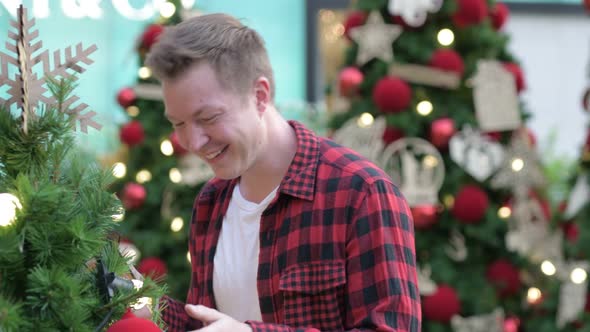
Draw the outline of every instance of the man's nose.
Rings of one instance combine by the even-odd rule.
[[[190,128],[188,138],[188,148],[192,153],[197,153],[210,141],[209,137],[202,127],[193,124]]]

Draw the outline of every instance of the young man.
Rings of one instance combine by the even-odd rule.
[[[171,331],[339,331],[352,330],[375,331],[420,331],[421,313],[416,271],[413,225],[410,211],[402,195],[384,172],[353,151],[316,136],[297,122],[286,121],[275,108],[273,72],[261,37],[254,31],[228,15],[214,14],[192,18],[166,31],[151,51],[146,62],[162,83],[166,113],[184,147],[207,162],[217,177],[205,185],[195,202],[189,244],[192,267],[191,283],[186,304],[169,298],[164,317]]]

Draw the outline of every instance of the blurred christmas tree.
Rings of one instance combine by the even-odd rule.
[[[562,176],[568,175],[567,187],[567,198],[560,206],[555,216],[556,223],[562,229],[565,236],[564,246],[565,260],[561,267],[561,278],[564,282],[554,296],[559,296],[560,302],[551,302],[552,306],[547,309],[551,312],[559,312],[562,318],[559,322],[561,326],[571,322],[568,331],[590,330],[590,299],[588,295],[588,287],[587,272],[590,267],[590,228],[587,223],[590,217],[590,128],[586,134],[586,138],[581,148],[580,157],[573,172],[566,172],[562,169]],[[590,112],[590,87],[587,87],[582,99],[582,105],[585,112]],[[586,4],[590,9],[590,2]],[[588,72],[588,78],[590,78],[590,72]]]
[[[551,216],[544,190],[546,183],[535,149],[535,138],[525,126],[528,115],[519,99],[519,94],[525,87],[522,70],[507,49],[509,38],[502,30],[509,14],[506,6],[493,0],[432,0],[426,1],[378,0],[358,0],[353,2],[354,9],[344,23],[344,35],[350,42],[337,82],[331,89],[331,126],[335,140],[354,148],[377,163],[392,176],[411,206],[416,230],[416,253],[420,272],[419,285],[423,307],[423,331],[487,332],[492,331],[554,331],[571,328],[572,322],[550,308],[566,307],[557,294],[561,281],[567,282],[569,271],[562,247],[562,232],[549,224]]]
[[[165,277],[172,296],[178,298],[185,298],[189,286],[190,276],[190,264],[187,259],[189,223],[191,219],[193,203],[203,183],[213,176],[212,171],[197,157],[186,153],[178,143],[171,126],[164,116],[164,107],[159,83],[151,74],[149,68],[143,66],[146,55],[166,26],[179,23],[185,16],[198,15],[196,10],[185,9],[181,4],[181,0],[165,2],[160,8],[160,19],[155,23],[148,25],[138,40],[137,51],[140,62],[137,85],[121,89],[117,97],[118,103],[125,108],[131,120],[120,128],[120,140],[128,149],[127,161],[115,165],[115,173],[120,179],[115,185],[126,211],[124,219],[121,224],[123,234],[128,241],[123,250],[137,255],[138,270],[144,274]]]
[[[48,50],[40,51],[43,42],[36,40],[39,34],[21,5],[18,11],[18,21],[12,22],[13,32],[9,30],[7,48],[10,54],[0,53],[0,86],[8,88],[8,99],[0,98],[0,246],[0,331],[101,331],[122,316],[127,307],[146,303],[160,297],[163,290],[147,278],[144,283],[136,279],[132,281],[134,269],[118,251],[117,242],[111,238],[117,224],[114,217],[121,212],[120,201],[108,189],[112,179],[111,171],[104,171],[77,152],[74,143],[74,131],[77,126],[82,132],[87,132],[88,127],[101,128],[93,119],[95,112],[86,110],[87,104],[78,103],[79,98],[73,95],[75,75],[84,71],[80,64],[91,64],[90,54],[96,50],[95,46],[85,48],[80,44],[54,53],[50,63]],[[33,68],[42,62],[44,71],[41,76]],[[155,310],[154,319],[159,321],[159,313]],[[157,330],[157,325],[146,323]]]

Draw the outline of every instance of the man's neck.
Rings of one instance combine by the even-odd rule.
[[[264,138],[264,145],[260,156],[255,165],[240,177],[240,191],[244,198],[252,202],[259,203],[273,190],[279,185],[286,174],[296,152],[297,146],[297,138],[294,130],[285,119],[277,113],[272,114],[267,114],[265,120],[266,134]]]

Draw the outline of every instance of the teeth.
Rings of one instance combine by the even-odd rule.
[[[210,160],[218,156],[223,150],[224,149],[221,149],[216,152],[212,153],[206,155],[205,157]]]

